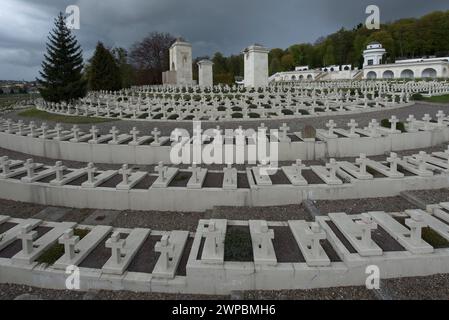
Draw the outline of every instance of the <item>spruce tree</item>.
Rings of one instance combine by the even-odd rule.
[[[96,91],[101,90],[114,91],[122,89],[122,82],[120,69],[116,62],[115,58],[109,50],[100,42],[98,42],[94,55],[90,61],[90,64],[88,73],[89,85],[89,89]]]
[[[75,37],[66,25],[64,16],[61,12],[55,20],[55,26],[50,34],[48,38],[48,42],[46,46],[47,50],[42,63],[42,70],[40,73],[41,78],[37,80],[40,86],[39,90],[42,97],[49,102],[59,102],[63,101],[68,102],[85,96],[87,91],[87,83],[82,77],[83,63],[82,50]]]

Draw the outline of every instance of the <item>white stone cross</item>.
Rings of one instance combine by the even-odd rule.
[[[397,129],[397,124],[399,121],[395,115],[392,115],[390,119],[389,118],[389,122],[391,125],[391,132],[395,132]]]
[[[121,252],[123,248],[124,248],[126,244],[126,240],[120,239],[120,233],[118,232],[113,232],[113,233],[110,238],[110,239],[107,240],[105,244],[106,248],[110,248],[112,251],[112,261],[116,264],[120,264],[122,256]]]
[[[335,133],[333,131],[336,126],[337,126],[335,122],[332,119],[327,122],[329,123],[326,123],[326,127],[330,130],[328,132],[329,136],[331,136]]]
[[[425,122],[424,129],[425,130],[429,130],[430,128],[429,124],[430,124],[431,119],[432,119],[429,114],[425,114],[423,118],[421,119]]]
[[[59,139],[61,138],[61,132],[63,128],[62,128],[61,124],[57,123],[55,126],[54,130],[56,131],[56,138]]]
[[[321,246],[320,245],[320,241],[326,239],[326,235],[324,231],[322,231],[321,226],[316,222],[312,222],[310,226],[311,232],[311,234],[307,234],[306,236],[311,242],[311,249],[313,257],[318,258],[320,257],[320,250]]]
[[[360,154],[359,158],[355,159],[357,165],[358,164],[360,169],[360,173],[363,175],[366,174],[367,162],[368,158],[367,160],[366,154]]]
[[[223,236],[222,232],[216,229],[215,224],[214,222],[209,222],[207,230],[204,232],[204,236],[208,239],[210,239],[213,241],[210,241],[212,248],[210,247],[204,249],[211,251],[213,252],[211,252],[214,256],[217,252],[217,249],[218,243],[222,236]]]
[[[34,174],[34,171],[36,167],[36,165],[33,161],[33,159],[27,159],[24,165],[27,171],[27,177],[29,178],[33,178]]]
[[[159,178],[163,181],[165,181],[165,174],[167,170],[167,166],[166,168],[161,160],[156,168],[155,166],[155,171],[158,172],[159,176]]]
[[[416,155],[416,159],[418,163],[418,169],[421,171],[426,171],[427,169],[427,161],[429,157],[429,155],[424,151],[420,151],[418,155]]]
[[[336,176],[336,173],[339,167],[339,165],[335,159],[333,158],[331,158],[329,162],[329,163],[326,164],[326,169],[329,169],[329,177],[334,180],[334,179],[338,178]]]
[[[141,132],[139,131],[138,131],[136,127],[133,127],[131,131],[129,132],[131,133],[133,138],[133,142],[136,143],[137,141],[137,135]]]
[[[228,184],[232,184],[235,182],[232,179],[233,175],[229,174],[226,173],[231,172],[234,170],[231,163],[228,163],[224,169],[223,168],[225,180],[224,183]]]
[[[439,110],[437,114],[436,113],[436,117],[438,120],[438,126],[442,126],[444,125],[443,121],[446,115],[445,114],[442,110]]]
[[[41,128],[42,134],[42,138],[46,139],[44,138],[46,138],[48,128],[49,128],[47,124],[44,122],[43,124],[42,122]]]
[[[75,140],[78,140],[79,136],[80,129],[79,128],[77,125],[74,125],[71,130],[73,134]]]
[[[74,236],[74,231],[73,229],[69,229],[64,232],[64,234],[59,238],[58,242],[64,245],[64,253],[68,260],[71,261],[75,256],[75,245],[79,242],[80,238],[79,236]]]
[[[90,132],[92,135],[92,139],[93,141],[97,141],[97,135],[99,131],[99,130],[95,125],[91,127]]]
[[[92,162],[89,162],[87,167],[86,169],[88,176],[88,183],[92,184],[93,183],[94,183],[95,174],[97,170],[97,169]]]
[[[297,159],[295,163],[291,166],[295,169],[296,176],[301,176],[302,174],[302,170],[305,169],[306,166],[303,164],[301,159]]]
[[[57,161],[55,164],[54,168],[56,175],[56,181],[61,181],[63,178],[63,172],[68,168],[64,166],[63,165],[62,161]]]
[[[6,156],[4,156],[0,158],[0,164],[2,171],[3,174],[5,175],[9,173],[10,171],[11,160]]]
[[[29,223],[21,228],[17,236],[18,239],[22,240],[22,249],[26,255],[30,255],[33,251],[33,240],[37,238],[37,231],[32,231],[32,227]]]
[[[355,130],[357,126],[358,128],[358,123],[354,120],[356,119],[351,119],[349,123],[347,123],[347,125],[350,129],[350,134],[353,135],[355,134]]]
[[[399,159],[397,155],[397,154],[392,152],[391,154],[390,152],[390,158],[389,156],[386,160],[390,163],[390,172],[392,173],[396,173],[397,171],[397,167]]]
[[[286,123],[282,123],[284,124],[280,127],[281,134],[282,132],[281,139],[283,139],[287,137],[287,134],[290,129],[290,128]]]
[[[358,220],[356,223],[361,227],[362,231],[362,241],[365,246],[370,247],[371,245],[371,231],[377,229],[377,225],[369,214],[365,213],[361,213],[361,220]]]
[[[416,120],[414,116],[415,115],[409,115],[408,119],[407,117],[407,121],[409,124],[409,128],[408,128],[410,132],[412,132],[416,130],[415,127]]]
[[[159,131],[157,127],[150,133],[153,135],[154,139],[155,144],[156,143],[159,143],[159,137],[161,133],[161,131]]]
[[[193,162],[191,167],[189,168],[192,172],[192,176],[194,180],[194,182],[198,182],[198,175],[201,170],[201,167],[197,167],[197,164],[194,162]]]
[[[35,125],[34,121],[32,121],[29,123],[30,135],[30,136],[34,136],[36,125]]]
[[[411,229],[411,233],[410,238],[412,243],[416,244],[420,244],[422,241],[422,228],[427,227],[427,223],[425,223],[422,214],[418,213],[412,213],[410,216],[411,219],[407,219],[406,221],[406,225]]]
[[[123,164],[121,169],[119,170],[119,174],[123,175],[122,176],[122,182],[124,185],[128,185],[129,184],[129,180],[128,178],[131,173],[132,173],[132,169],[130,169],[128,168],[128,164]]]
[[[379,126],[379,124],[376,119],[372,119],[368,126],[368,127],[370,130],[370,132],[371,136],[375,136],[377,134],[377,130]]]
[[[112,141],[115,142],[117,141],[117,135],[118,135],[120,131],[115,127],[117,126],[113,126],[109,132],[112,136]]]
[[[174,257],[174,245],[169,242],[169,236],[167,235],[163,235],[160,241],[156,243],[155,247],[155,251],[160,253],[160,259],[162,259],[162,264],[165,270],[167,270],[169,266],[170,259]]]

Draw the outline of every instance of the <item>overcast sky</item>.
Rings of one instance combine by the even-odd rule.
[[[85,58],[90,57],[97,41],[102,41],[108,46],[120,46],[128,48],[151,31],[169,32],[176,36],[182,36],[193,44],[193,56],[211,55],[218,50],[226,54],[238,53],[245,47],[254,43],[261,43],[270,48],[278,47],[285,48],[294,43],[313,42],[319,37],[332,33],[342,27],[351,28],[366,19],[365,8],[370,4],[377,4],[381,10],[381,21],[386,22],[405,17],[417,17],[435,10],[449,10],[449,1],[444,0],[274,0],[77,0],[0,0],[0,79],[24,80],[34,80],[38,73],[45,48],[45,41],[52,26],[54,17],[69,5],[74,4],[79,6],[81,13],[81,29],[74,32],[83,47]]]

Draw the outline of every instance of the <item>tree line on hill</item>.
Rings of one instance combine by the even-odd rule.
[[[41,95],[48,101],[68,101],[85,96],[87,90],[103,90],[114,91],[134,85],[159,84],[162,82],[162,72],[169,69],[169,48],[176,39],[168,33],[152,32],[142,40],[134,44],[129,50],[120,47],[109,48],[99,42],[92,58],[84,65],[81,49],[75,37],[66,26],[62,12],[55,21],[55,27],[50,35],[39,81]],[[393,62],[397,59],[427,56],[449,56],[449,12],[436,11],[419,18],[411,18],[401,19],[391,23],[382,24],[380,30],[368,30],[362,23],[351,30],[342,29],[326,37],[321,37],[313,44],[307,43],[295,44],[286,49],[276,48],[269,51],[269,75],[279,72],[294,70],[295,66],[306,65],[312,68],[325,66],[350,64],[361,68],[363,61],[362,53],[368,43],[375,41],[380,42],[387,51],[386,62]],[[226,57],[218,51],[211,59],[214,64],[214,83],[232,84],[243,77],[244,69],[243,54]],[[193,62],[193,78],[198,79],[197,61],[208,57],[198,57]]]

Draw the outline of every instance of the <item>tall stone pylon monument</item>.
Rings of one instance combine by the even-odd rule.
[[[268,85],[268,77],[269,73],[268,68],[268,56],[269,50],[261,45],[257,44],[250,46],[243,51],[244,57],[244,83],[245,87],[264,87]]]
[[[179,37],[169,49],[169,56],[170,70],[163,73],[163,84],[186,85],[193,85],[192,62],[192,45]]]

